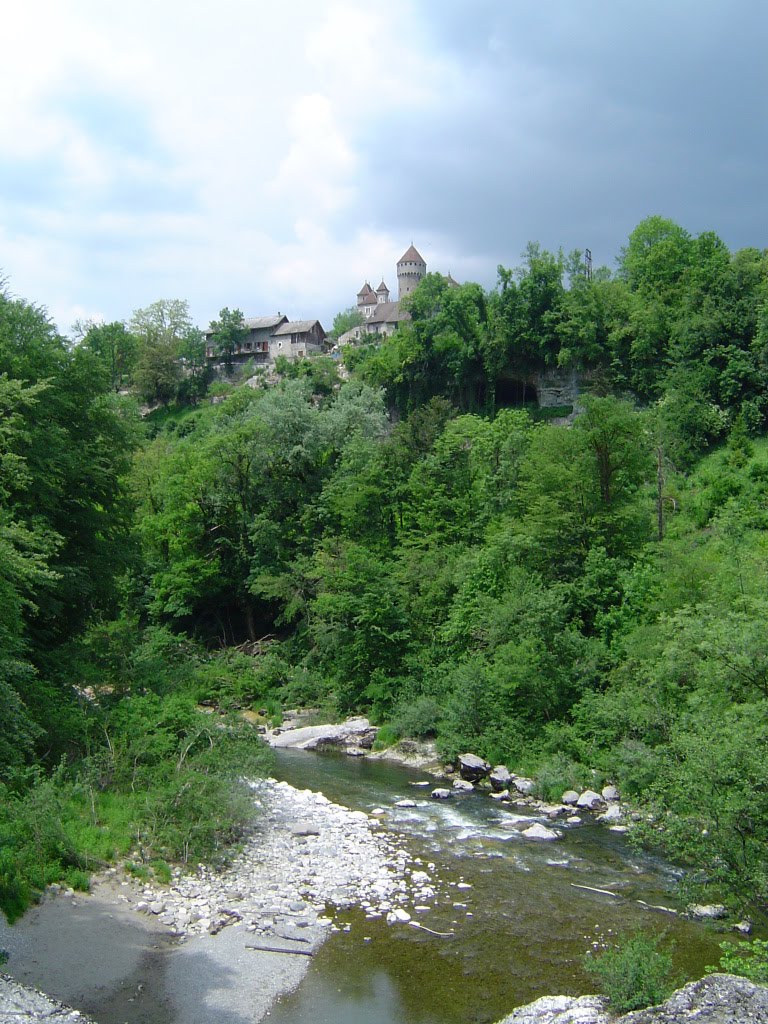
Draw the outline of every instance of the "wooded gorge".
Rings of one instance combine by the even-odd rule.
[[[284,367],[280,381],[255,387],[209,381],[192,324],[141,320],[86,329],[76,345],[59,336],[44,312],[5,291],[0,297],[0,692],[0,907],[12,918],[46,882],[63,877],[82,885],[91,866],[138,852],[137,871],[169,860],[212,855],[236,835],[248,812],[234,776],[265,759],[238,711],[310,706],[335,716],[362,710],[383,726],[382,737],[435,737],[446,759],[466,748],[535,776],[542,796],[610,779],[653,816],[637,831],[694,869],[688,878],[736,907],[768,901],[768,654],[765,526],[768,513],[768,255],[755,249],[732,253],[712,232],[693,237],[672,222],[651,216],[632,232],[614,275],[602,268],[589,277],[579,259],[529,246],[519,269],[501,268],[494,291],[428,274],[410,301],[411,320],[389,339],[345,352],[346,380],[328,357]],[[584,390],[572,425],[553,425],[531,404],[509,402],[509,381],[529,381],[550,367],[577,373]],[[165,358],[165,391],[146,385],[154,353]],[[157,411],[140,417],[137,396],[161,401]],[[200,702],[216,704],[225,718],[203,713]]]

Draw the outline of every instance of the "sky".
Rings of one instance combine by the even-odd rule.
[[[760,0],[392,0],[369,5],[341,0],[25,0],[4,11],[0,91],[0,270],[9,292],[43,307],[65,335],[77,320],[123,320],[159,299],[187,299],[194,322],[205,328],[225,306],[255,317],[282,311],[292,319],[319,318],[328,330],[336,312],[352,305],[364,280],[396,289],[395,263],[412,242],[432,269],[494,288],[498,265],[516,267],[529,240],[551,250],[591,249],[595,265],[614,266],[631,231],[647,215],[668,216],[693,234],[713,229],[731,249],[768,246],[768,5]]]

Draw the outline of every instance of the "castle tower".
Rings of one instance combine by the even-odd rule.
[[[413,292],[421,280],[426,274],[426,263],[412,244],[400,259],[397,264],[398,292],[398,299],[401,300]]]
[[[359,312],[366,318],[370,317],[374,310],[377,303],[377,295],[371,287],[367,280],[357,295],[357,307]]]
[[[390,301],[390,293],[388,288],[382,278],[382,280],[376,291],[377,303],[385,303]]]

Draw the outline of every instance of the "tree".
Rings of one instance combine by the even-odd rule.
[[[179,342],[179,357],[181,364],[181,372],[182,378],[178,387],[178,394],[180,401],[194,405],[206,394],[213,375],[213,370],[207,358],[206,351],[207,347],[205,336],[199,328],[189,328]]]
[[[633,291],[639,291],[649,298],[654,296],[667,303],[674,299],[675,293],[692,261],[694,246],[689,233],[672,221],[656,215],[646,218],[630,234],[628,245],[622,249],[620,261],[620,273]]]
[[[217,352],[224,360],[227,370],[231,369],[234,353],[249,334],[242,312],[236,309],[231,311],[226,307],[219,312],[219,319],[210,323],[211,340],[216,347]]]
[[[193,329],[187,302],[183,300],[159,300],[144,309],[135,310],[129,326],[139,339],[139,350],[133,376],[133,384],[140,397],[147,402],[159,402],[167,407],[175,397],[182,377],[182,370],[179,361],[180,351],[183,343]]]
[[[136,336],[128,330],[123,322],[116,321],[111,323],[95,323],[91,321],[86,325],[82,342],[83,346],[93,352],[107,368],[112,389],[117,393],[131,377],[138,350],[138,342]]]
[[[178,349],[175,341],[167,338],[143,338],[139,355],[134,368],[133,385],[139,397],[147,403],[159,402],[166,407],[175,399],[182,376],[181,368],[178,358]]]
[[[178,342],[193,325],[189,312],[187,300],[166,300],[162,299],[156,301],[146,308],[134,311],[129,326],[133,332],[143,338],[160,339]]]
[[[333,324],[328,336],[332,340],[337,341],[339,337],[356,327],[361,326],[366,320],[356,307],[350,307],[337,313],[333,320]]]

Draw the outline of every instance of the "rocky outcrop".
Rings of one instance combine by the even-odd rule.
[[[730,975],[715,974],[688,984],[658,1006],[632,1012],[626,1015],[614,1016],[609,1013],[607,1000],[599,996],[571,997],[544,997],[514,1011],[498,1024],[688,1024],[692,1021],[703,1024],[768,1024],[768,988],[754,984],[746,979]]]
[[[90,1018],[78,1011],[70,1008],[34,989],[20,984],[6,974],[0,974],[0,1024],[36,1024],[43,1021],[53,1024],[94,1024]]]
[[[356,717],[339,724],[327,724],[286,729],[277,728],[264,734],[265,740],[273,747],[290,747],[308,750],[319,750],[331,748],[345,750],[355,755],[372,748],[378,730],[365,717]]]

